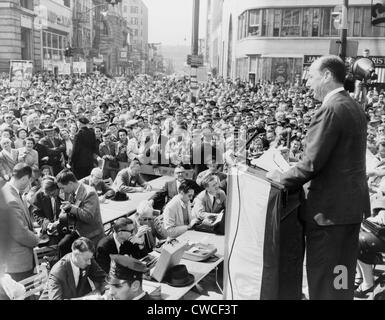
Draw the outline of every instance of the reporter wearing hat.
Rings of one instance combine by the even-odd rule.
[[[94,166],[94,160],[98,151],[96,148],[96,138],[94,130],[88,127],[89,121],[86,117],[81,117],[78,122],[79,122],[79,130],[75,136],[73,146],[73,151],[70,163],[73,169],[75,175],[79,180],[89,175]]]

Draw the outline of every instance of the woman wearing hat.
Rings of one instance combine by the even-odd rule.
[[[25,163],[31,167],[33,171],[33,179],[37,179],[39,175],[39,158],[38,153],[35,149],[34,151],[35,142],[33,138],[26,138],[25,141],[25,147],[18,149],[18,162],[22,162]]]
[[[14,166],[18,163],[18,152],[16,149],[12,149],[11,142],[11,140],[7,138],[2,138],[0,141],[0,145],[2,149],[2,151],[0,151],[0,176],[6,181],[8,181],[11,177]]]
[[[19,128],[17,131],[17,137],[14,142],[14,145],[16,149],[18,149],[24,147],[25,143],[25,140],[27,136],[27,130],[24,128]]]

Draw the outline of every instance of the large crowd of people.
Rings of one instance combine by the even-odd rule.
[[[213,232],[224,233],[223,223],[217,224],[217,217],[225,212],[228,168],[238,162],[249,164],[269,149],[277,149],[289,163],[294,164],[302,159],[308,126],[321,103],[315,100],[311,91],[299,83],[290,87],[262,80],[255,84],[212,77],[200,86],[198,97],[191,97],[189,79],[173,77],[155,78],[143,75],[133,79],[109,78],[101,74],[90,74],[78,76],[61,76],[45,73],[38,73],[33,76],[31,88],[20,90],[9,87],[8,74],[0,77],[0,179],[8,205],[17,212],[10,248],[10,258],[6,264],[6,271],[16,282],[33,274],[34,269],[32,251],[40,239],[34,232],[34,224],[40,226],[42,234],[47,234],[51,244],[58,244],[59,261],[54,263],[49,277],[46,296],[50,299],[64,299],[77,298],[94,290],[83,278],[87,277],[95,282],[96,288],[102,292],[109,286],[112,298],[147,298],[140,287],[143,271],[136,261],[115,256],[112,268],[110,255],[127,254],[136,259],[142,258],[153,249],[156,242],[168,238],[175,238],[200,223],[213,228]],[[366,109],[368,124],[368,148],[377,164],[367,172],[372,193],[377,197],[385,197],[385,153],[385,104],[384,93],[374,88],[368,91]],[[173,169],[174,179],[168,182],[145,203],[141,204],[134,216],[117,220],[110,235],[105,236],[100,211],[100,203],[108,199],[124,200],[127,193],[149,191],[152,186],[147,182],[158,175],[160,166]],[[360,284],[363,293],[372,287],[373,282],[365,263],[374,264],[372,260],[362,259],[361,270],[367,283]],[[69,272],[76,278],[73,283],[62,285]],[[142,174],[144,164],[152,170],[152,176]],[[124,296],[122,289],[126,284],[130,293]],[[159,210],[161,214],[155,218],[153,209]],[[192,173],[188,180],[185,176],[186,170]],[[362,245],[362,252],[370,250]]]

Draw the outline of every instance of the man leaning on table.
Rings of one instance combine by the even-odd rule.
[[[114,188],[118,191],[124,193],[151,191],[152,188],[150,184],[145,181],[140,173],[141,171],[141,164],[139,160],[135,158],[131,162],[128,168],[122,169],[117,175],[114,182]]]
[[[94,168],[91,172],[90,176],[88,177],[83,178],[80,182],[81,182],[86,185],[93,187],[100,197],[101,196],[105,199],[109,199],[114,197],[115,193],[115,191],[104,182],[103,177],[103,171],[99,168]]]
[[[54,265],[49,275],[46,292],[43,296],[47,298],[46,294],[48,294],[48,300],[59,300],[80,298],[93,292],[96,292],[100,294],[104,293],[106,283],[105,282],[107,274],[100,267],[93,257],[94,255],[94,245],[90,240],[84,237],[81,237],[73,242],[72,247],[72,252],[66,255]]]
[[[185,181],[180,184],[178,189],[178,193],[166,206],[163,213],[164,219],[163,221],[165,229],[169,238],[176,238],[178,237],[187,231],[193,228],[193,226],[199,222],[199,219],[193,216],[191,210],[191,201],[194,196],[194,187],[191,181]]]

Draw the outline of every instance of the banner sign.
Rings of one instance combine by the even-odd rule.
[[[58,74],[61,75],[70,75],[71,73],[71,65],[70,63],[66,63],[62,62],[58,64]]]
[[[73,73],[76,73],[81,74],[86,73],[87,68],[86,67],[86,62],[73,62]]]
[[[33,63],[32,61],[24,60],[11,60],[10,63],[10,87],[17,88],[29,88],[31,84],[32,79],[33,67]]]

